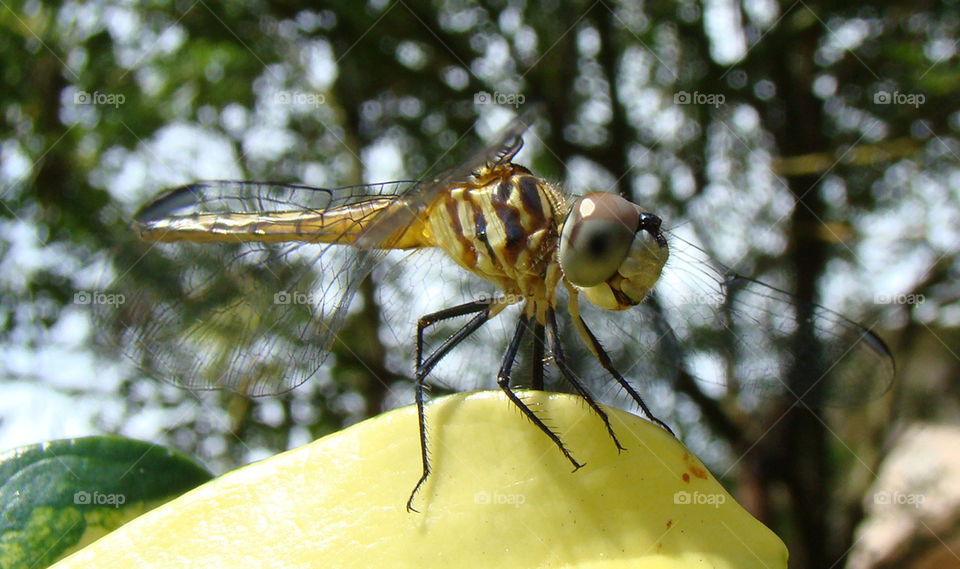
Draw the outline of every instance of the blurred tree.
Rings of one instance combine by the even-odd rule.
[[[196,395],[155,383],[102,348],[94,359],[87,307],[75,295],[95,290],[104,275],[177,295],[184,284],[178,269],[136,239],[127,226],[133,211],[159,189],[201,178],[247,178],[334,186],[422,176],[465,156],[462,149],[477,141],[473,121],[534,101],[545,102],[545,125],[531,169],[549,179],[564,179],[572,190],[614,189],[657,212],[672,226],[690,224],[720,261],[880,328],[902,362],[895,394],[878,405],[824,416],[767,405],[755,412],[701,393],[694,383],[678,385],[674,412],[688,442],[721,472],[746,505],[789,543],[792,567],[835,567],[852,547],[870,478],[900,426],[915,420],[956,421],[958,412],[956,337],[959,205],[957,17],[953,3],[840,3],[550,2],[389,2],[385,0],[310,9],[283,2],[200,4],[157,2],[146,4],[13,2],[0,12],[3,130],[0,136],[0,330],[4,385],[12,402],[59,393],[93,411],[103,430],[149,435],[199,455],[222,469],[301,443],[393,406],[409,403],[411,353],[398,365],[382,329],[381,278],[364,284],[322,377],[286,395],[252,402],[226,394]],[[5,428],[22,425],[5,406]],[[157,430],[142,426],[145,416],[159,417]],[[38,431],[58,433],[59,416]],[[33,395],[17,392],[24,383],[36,387]],[[114,374],[118,384],[90,382]]]

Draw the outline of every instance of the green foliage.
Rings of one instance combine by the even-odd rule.
[[[210,479],[210,474],[190,459],[174,451],[143,442],[115,437],[88,437],[79,439],[53,441],[9,451],[0,456],[0,537],[0,563],[4,568],[44,567],[150,509]]]

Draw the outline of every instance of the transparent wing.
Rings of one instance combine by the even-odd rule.
[[[161,233],[169,220],[187,220],[199,227],[181,242],[153,244],[140,255],[117,260],[121,273],[108,288],[126,299],[118,310],[97,306],[98,331],[101,343],[114,345],[153,377],[192,389],[227,389],[250,395],[277,394],[296,387],[317,373],[346,317],[353,294],[405,228],[425,215],[438,196],[456,183],[466,181],[482,166],[509,161],[522,146],[522,135],[536,117],[536,107],[515,119],[492,144],[454,167],[424,182],[405,181],[332,189],[287,184],[229,181],[203,182],[175,189],[160,196],[135,215],[138,230]],[[270,224],[285,223],[295,231],[307,224],[297,220],[364,203],[388,204],[351,217],[349,226],[338,226],[338,230],[353,235],[346,240],[359,246],[274,241],[258,233]],[[140,283],[123,277],[134,264],[147,264],[146,271],[163,279]],[[235,240],[206,237],[202,229],[218,230],[239,227]]]
[[[252,181],[212,180],[197,182],[169,190],[160,194],[135,214],[135,225],[141,228],[153,221],[171,217],[184,217],[209,214],[254,213],[271,213],[289,211],[308,213],[318,213],[334,208],[351,205],[377,198],[394,198],[418,184],[414,179],[328,189],[296,184],[287,184]]]
[[[893,359],[883,342],[868,329],[824,307],[803,302],[789,293],[740,275],[710,259],[704,251],[675,234],[667,233],[671,256],[651,297],[637,307],[616,314],[585,306],[584,319],[610,351],[617,355],[617,365],[628,379],[648,386],[662,380],[673,386],[689,376],[699,390],[714,398],[732,397],[748,408],[763,399],[775,398],[816,408],[862,404],[885,393],[895,377]]]
[[[116,346],[150,375],[192,389],[224,388],[251,395],[273,394],[292,389],[314,375],[323,362],[347,312],[348,305],[359,284],[385,251],[298,242],[244,242],[239,238],[234,242],[199,243],[189,242],[147,244],[139,257],[115,260],[120,273],[109,288],[126,299],[118,309],[98,311],[100,340]],[[420,186],[410,181],[332,189],[252,182],[216,181],[194,184],[167,192],[138,213],[136,219],[140,230],[163,220],[209,216],[225,220],[238,213],[252,213],[259,216],[280,212],[309,214],[384,198],[393,199]],[[143,283],[125,277],[134,264],[148,265],[137,269],[159,277]],[[356,218],[356,224],[375,224],[375,214]]]
[[[540,112],[540,106],[534,105],[513,120],[499,135],[493,143],[452,168],[430,179],[420,191],[408,193],[397,200],[382,214],[382,224],[370,229],[360,241],[365,245],[379,242],[385,239],[391,227],[406,226],[421,215],[443,190],[457,182],[469,179],[471,175],[485,165],[497,165],[509,162],[523,146],[523,135],[535,121]]]

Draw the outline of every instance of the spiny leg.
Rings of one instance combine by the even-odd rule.
[[[519,347],[530,321],[526,315],[521,315],[512,338],[502,361],[497,380],[499,386],[507,396],[521,411],[531,421],[554,442],[562,453],[573,465],[575,471],[585,465],[576,461],[567,449],[560,438],[510,389],[510,375]]]
[[[616,380],[628,393],[635,402],[639,405],[643,412],[650,420],[664,429],[672,435],[675,435],[668,425],[653,414],[640,395],[629,382],[628,383],[614,366],[609,356],[596,337],[588,327],[582,317],[578,314],[576,317],[576,327],[581,336],[581,338],[588,342],[592,352],[603,368],[609,372]]]
[[[551,350],[558,368],[566,379],[570,382],[585,401],[598,415],[602,420],[610,436],[613,440],[619,452],[626,449],[620,443],[611,426],[607,415],[600,407],[568,366],[561,346],[555,311],[551,308],[547,309],[547,323],[550,329],[551,343]]]
[[[430,472],[427,445],[424,403],[424,385],[426,376],[448,352],[481,326],[490,318],[491,304],[487,301],[474,301],[423,316],[418,321],[415,376],[416,380],[415,397],[417,407],[422,466],[422,474],[411,493],[406,505],[408,511],[419,512],[411,506],[417,492],[428,477]],[[423,335],[426,328],[438,322],[469,314],[477,314],[455,333],[448,338],[423,361]]]
[[[538,318],[534,318],[533,359],[532,389],[537,390],[544,390],[544,366],[545,344],[545,326]]]

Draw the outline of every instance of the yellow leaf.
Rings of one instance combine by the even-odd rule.
[[[520,414],[499,391],[443,397],[427,408],[433,473],[413,503],[422,513],[408,513],[404,505],[420,473],[416,412],[412,406],[387,413],[305,446],[224,475],[140,517],[61,562],[55,568],[182,567],[356,567],[360,568],[443,567],[765,568],[786,567],[787,553],[782,541],[739,506],[694,456],[665,431],[629,413],[607,408],[613,428],[627,450],[619,454],[598,417],[578,397],[523,390],[521,397],[559,433],[573,455],[587,465],[575,472],[551,441]]]

